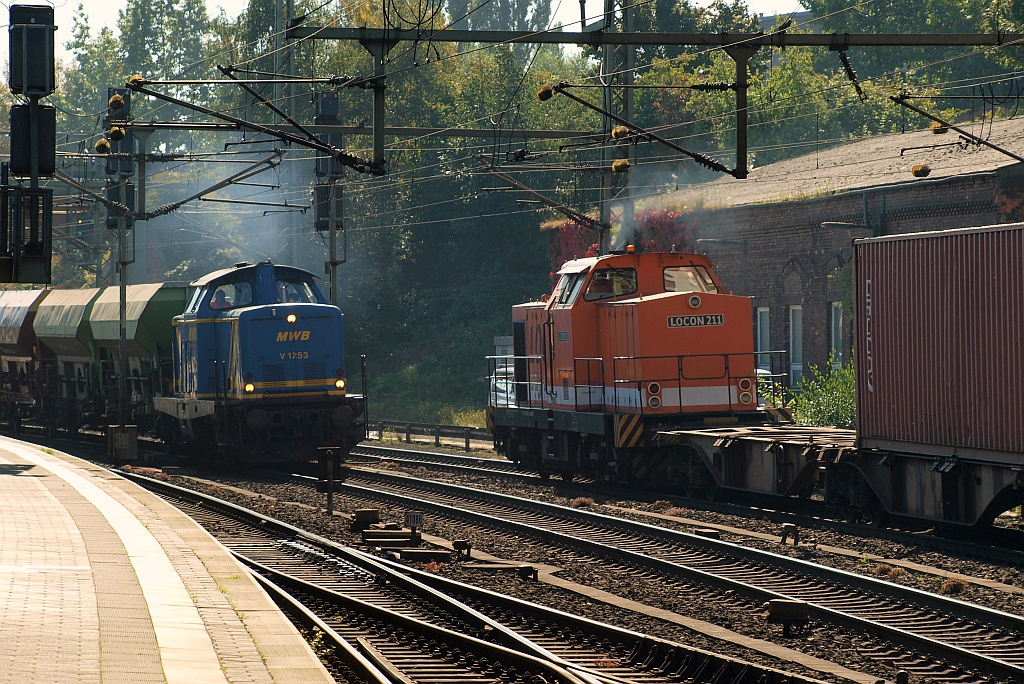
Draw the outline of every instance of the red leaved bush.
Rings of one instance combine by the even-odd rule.
[[[550,258],[553,271],[557,272],[564,262],[585,256],[590,247],[597,241],[597,232],[584,227],[572,220],[567,220],[552,232],[550,239]]]
[[[692,251],[694,244],[691,228],[685,222],[681,212],[667,209],[653,209],[636,212],[634,219],[638,235],[636,246],[638,251],[671,251],[673,247],[680,252]],[[557,271],[564,262],[585,256],[598,238],[596,232],[582,226],[568,219],[552,232],[550,243],[550,257],[553,271]]]

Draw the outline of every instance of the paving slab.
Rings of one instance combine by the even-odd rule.
[[[4,437],[0,439],[0,616],[0,684],[38,682],[163,682],[174,684],[329,682],[333,679],[289,620],[230,553],[205,530],[167,502],[108,470],[66,454]]]

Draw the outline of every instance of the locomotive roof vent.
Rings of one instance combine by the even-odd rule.
[[[250,266],[249,262],[243,261],[242,262],[238,262],[234,264],[234,268],[240,268]]]

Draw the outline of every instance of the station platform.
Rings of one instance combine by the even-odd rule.
[[[111,682],[194,684],[237,682],[314,683],[334,681],[294,626],[228,551],[190,518],[146,490],[86,461],[31,444],[0,437],[0,683]]]

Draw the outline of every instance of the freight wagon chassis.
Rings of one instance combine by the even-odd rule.
[[[990,524],[998,514],[1024,503],[1024,468],[1009,460],[1003,463],[946,456],[916,454],[857,448],[853,431],[824,428],[787,426],[763,426],[759,427],[659,431],[654,437],[656,444],[678,448],[681,454],[698,457],[719,486],[731,492],[778,497],[808,497],[816,489],[840,519],[883,526],[889,518],[898,517],[931,521],[947,528]]]
[[[956,527],[990,524],[999,513],[1024,503],[1024,468],[1009,460],[1005,463],[857,448],[854,430],[769,424],[690,428],[666,425],[655,416],[494,407],[495,447],[509,459],[543,475],[557,474],[570,481],[575,475],[678,494],[691,498],[714,500],[726,494],[734,498],[808,498],[817,493],[841,520],[879,525],[896,516]],[[737,417],[703,417],[701,422],[733,420]]]

